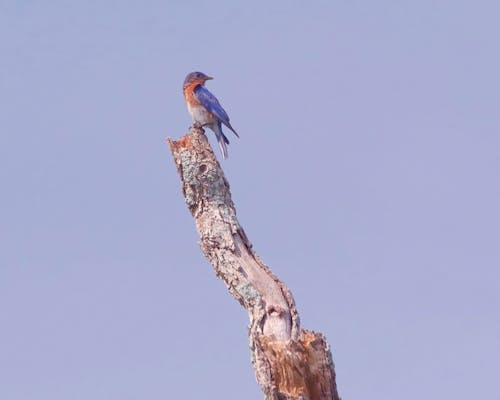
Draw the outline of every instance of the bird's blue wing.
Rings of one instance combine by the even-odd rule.
[[[203,86],[199,85],[194,89],[194,93],[196,97],[199,101],[208,111],[214,115],[238,137],[240,136],[237,133],[232,127],[229,120],[229,117],[226,112],[222,107],[215,96]]]

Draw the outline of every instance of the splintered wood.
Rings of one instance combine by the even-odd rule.
[[[301,334],[298,340],[282,341],[277,341],[267,337],[260,338],[260,342],[271,366],[271,375],[279,393],[293,399],[297,398],[314,400],[331,399],[337,399],[334,371],[327,344],[323,335],[309,331],[301,330]]]

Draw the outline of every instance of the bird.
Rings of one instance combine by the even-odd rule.
[[[239,139],[239,135],[231,125],[229,117],[225,110],[222,107],[217,99],[205,86],[206,81],[214,79],[201,72],[196,71],[188,74],[185,79],[183,85],[183,92],[188,111],[192,117],[196,125],[210,128],[215,134],[221,152],[224,159],[228,157],[227,147],[229,141],[222,131],[222,125],[224,125],[234,133]]]

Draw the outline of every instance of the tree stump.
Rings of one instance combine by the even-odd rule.
[[[339,400],[336,385],[334,367],[329,346],[324,336],[320,333],[301,329],[299,315],[291,292],[256,255],[248,238],[236,217],[236,210],[232,201],[229,185],[202,128],[193,127],[189,133],[178,140],[167,139],[182,183],[182,191],[189,210],[194,218],[201,241],[201,249],[212,265],[217,276],[222,279],[231,294],[250,314],[249,341],[256,378],[264,393],[266,400]]]

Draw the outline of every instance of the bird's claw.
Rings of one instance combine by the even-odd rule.
[[[203,127],[203,125],[199,122],[194,122],[192,127],[196,129],[202,129]]]

